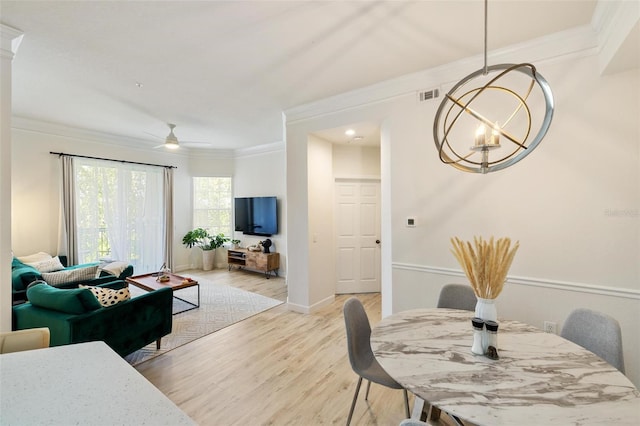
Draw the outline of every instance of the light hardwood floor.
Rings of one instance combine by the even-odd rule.
[[[335,302],[318,312],[307,315],[289,311],[284,304],[240,322],[136,366],[141,373],[200,425],[306,425],[345,424],[358,375],[351,370],[347,354],[345,329],[341,306],[349,296],[337,296]],[[364,385],[355,410],[352,425],[397,425],[404,417],[402,392],[372,384],[368,402],[364,400]],[[211,272],[190,271],[184,275],[209,279],[222,284],[231,285],[281,300],[286,300],[286,284],[283,278],[264,279],[264,275],[224,269]],[[373,325],[380,320],[380,294],[356,294],[363,302]]]

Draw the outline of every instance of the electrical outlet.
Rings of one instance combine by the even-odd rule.
[[[548,321],[544,321],[544,331],[547,333],[557,334],[557,323],[555,322]]]

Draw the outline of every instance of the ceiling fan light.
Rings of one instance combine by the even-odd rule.
[[[177,141],[178,140],[174,141],[167,140],[165,143],[165,146],[170,149],[178,149],[179,147],[179,145]]]

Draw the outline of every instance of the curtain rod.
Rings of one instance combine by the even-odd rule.
[[[148,163],[136,162],[124,160],[120,160],[105,158],[81,155],[63,153],[61,152],[55,152],[51,151],[50,154],[54,155],[63,156],[78,157],[83,158],[100,160],[117,162],[131,164],[150,166],[169,168],[172,169],[177,168],[176,166],[162,165]]]

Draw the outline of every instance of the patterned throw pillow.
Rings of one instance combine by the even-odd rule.
[[[32,263],[25,263],[35,268],[40,272],[43,273],[58,271],[64,269],[64,267],[60,261],[59,257],[57,256],[49,259]]]
[[[79,288],[86,288],[90,290],[96,297],[100,303],[104,307],[109,307],[121,302],[125,301],[130,299],[130,293],[128,288],[126,287],[118,290],[114,289],[90,286],[80,285]]]
[[[55,286],[72,282],[87,280],[95,278],[98,265],[88,266],[89,267],[71,269],[67,269],[59,271],[46,273],[42,273],[42,278],[50,285],[55,287]]]

